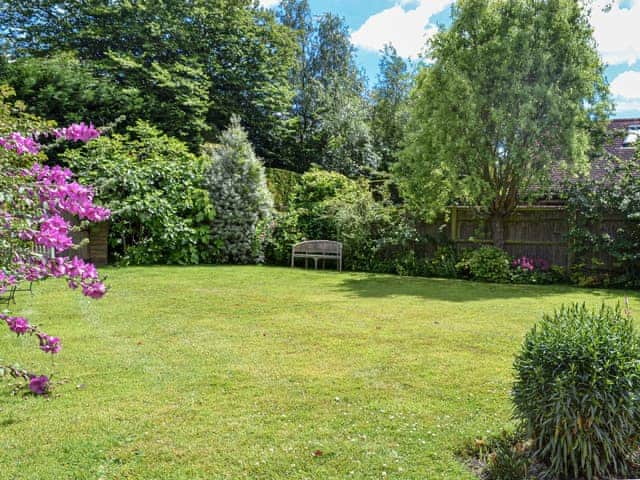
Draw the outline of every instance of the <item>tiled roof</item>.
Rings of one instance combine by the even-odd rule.
[[[610,133],[617,132],[604,147],[606,152],[624,161],[629,161],[635,157],[636,148],[623,147],[623,142],[626,135],[626,129],[632,125],[640,125],[640,118],[633,118],[631,119],[616,119],[612,120],[608,127]],[[599,180],[605,177],[606,173],[611,170],[611,162],[607,155],[593,159],[590,165],[590,177],[595,180]],[[579,180],[575,178],[567,178],[567,174],[557,163],[551,166],[551,190],[554,192],[561,192],[564,188],[565,181],[574,182]]]
[[[625,136],[625,132],[628,127],[632,125],[640,125],[640,118],[635,118],[631,119],[613,119],[608,127],[610,131],[618,130],[622,134],[615,137],[610,144],[605,146],[607,152],[623,160],[631,160],[635,154],[635,148],[631,148],[623,147],[623,141]]]

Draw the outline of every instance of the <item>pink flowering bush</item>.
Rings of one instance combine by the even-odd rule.
[[[530,272],[537,271],[547,272],[550,268],[550,265],[548,261],[540,258],[531,258],[526,256],[522,256],[513,260],[512,265],[515,268]]]
[[[538,284],[563,282],[565,279],[564,269],[556,266],[551,266],[550,262],[544,259],[535,257],[521,256],[513,260],[511,264],[512,269],[511,276],[513,283],[529,283]]]
[[[0,137],[0,295],[6,295],[17,288],[23,282],[36,282],[51,278],[64,278],[71,289],[80,289],[85,296],[98,299],[105,295],[106,288],[94,266],[75,256],[63,255],[74,246],[71,234],[73,229],[72,218],[85,222],[99,222],[109,218],[110,212],[106,209],[95,205],[93,189],[74,181],[70,170],[57,166],[49,167],[38,162],[43,156],[43,148],[39,140],[46,137],[75,142],[86,142],[98,137],[101,133],[91,124],[80,123],[61,129],[29,135],[13,132]],[[20,316],[13,316],[6,310],[0,313],[0,324],[4,323],[16,336],[30,336],[37,340],[38,347],[43,353],[55,355],[61,351],[62,345],[60,338],[50,335]],[[13,366],[0,364],[0,373],[25,381],[25,385],[34,395],[48,394],[52,386],[49,377],[33,373]],[[43,247],[52,253],[45,256],[37,252],[36,246]]]

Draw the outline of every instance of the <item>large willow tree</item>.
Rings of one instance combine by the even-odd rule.
[[[479,213],[490,221],[494,245],[504,246],[504,221],[520,203],[526,200],[549,180],[551,169],[563,166],[586,170],[595,132],[603,130],[610,108],[602,62],[597,53],[585,3],[574,0],[460,0],[454,8],[452,27],[435,35],[426,51],[433,62],[419,73],[412,100],[412,117],[405,149],[397,169],[400,187],[406,199],[428,219],[433,219],[453,203],[477,206]]]

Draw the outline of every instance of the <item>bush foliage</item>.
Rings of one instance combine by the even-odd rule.
[[[249,264],[263,261],[263,253],[267,224],[271,216],[273,200],[267,187],[264,167],[256,155],[245,131],[241,125],[239,117],[234,116],[228,129],[222,133],[220,143],[211,148],[211,161],[207,181],[211,201],[216,213],[212,226],[215,245],[214,259],[219,263],[234,263]]]
[[[305,239],[324,239],[341,241],[344,245],[344,267],[350,270],[395,273],[406,275],[424,275],[428,271],[439,268],[437,263],[430,264],[425,253],[434,250],[435,241],[428,237],[419,238],[415,220],[401,207],[393,203],[386,194],[378,191],[375,196],[366,180],[354,181],[339,173],[326,171],[315,167],[301,176],[293,191],[288,211],[280,213],[275,218],[272,235],[267,249],[269,261],[282,264],[290,261],[291,245]]]
[[[604,178],[597,180],[584,178],[567,186],[567,204],[572,220],[569,236],[569,244],[575,259],[572,275],[575,283],[586,286],[598,285],[635,287],[640,286],[640,179],[637,174],[640,164],[640,160],[620,161],[612,158]],[[607,219],[617,219],[615,229],[603,229]],[[602,269],[605,262],[610,262],[612,268]]]
[[[95,186],[98,200],[112,211],[109,239],[110,256],[118,262],[128,264],[196,264],[210,261],[211,240],[210,223],[214,213],[206,191],[203,187],[204,177],[204,165],[202,159],[190,153],[185,144],[162,133],[154,127],[144,122],[140,122],[128,129],[125,135],[115,134],[110,137],[104,136],[78,149],[66,151],[61,157],[78,175],[81,181]]]
[[[618,308],[605,307],[592,311],[581,305],[571,305],[544,317],[526,337],[521,352],[515,359],[516,379],[513,390],[516,417],[523,421],[534,444],[535,456],[546,465],[548,475],[552,478],[616,478],[629,474],[630,457],[636,452],[640,433],[640,339],[634,331],[631,319]]]
[[[466,276],[472,279],[482,281],[500,283],[507,283],[510,279],[510,258],[507,253],[500,249],[490,246],[484,246],[478,249],[467,251],[457,266],[458,270],[462,276]]]

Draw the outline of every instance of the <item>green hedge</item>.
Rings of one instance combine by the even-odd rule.
[[[301,182],[301,174],[286,170],[274,168],[266,168],[267,185],[273,197],[274,203],[274,207],[279,211],[284,211],[288,210],[297,187]]]

